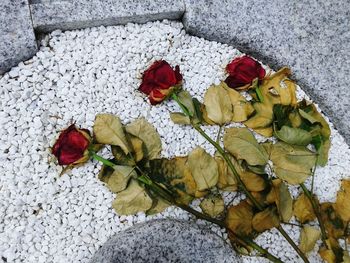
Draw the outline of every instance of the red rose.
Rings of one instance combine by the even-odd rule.
[[[246,56],[242,56],[233,60],[233,61],[226,66],[226,70],[229,74],[225,81],[230,88],[243,89],[247,87],[239,88],[248,85],[250,86],[255,79],[259,79],[260,80],[264,78],[266,73],[264,68],[262,67],[260,63],[250,57]]]
[[[81,163],[86,161],[89,159],[88,154],[88,148],[91,142],[91,138],[88,130],[82,129],[77,129],[73,123],[66,129],[61,133],[58,139],[55,143],[52,149],[53,156],[54,154],[58,160],[59,165],[68,165]]]
[[[140,91],[148,95],[151,104],[153,105],[157,104],[161,102],[171,95],[173,89],[181,85],[182,80],[182,76],[180,72],[179,66],[175,66],[175,71],[164,59],[159,61],[155,61],[144,73],[142,78],[142,82],[139,88]]]

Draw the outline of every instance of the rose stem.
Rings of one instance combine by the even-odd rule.
[[[213,145],[224,159],[232,172],[234,176],[240,187],[246,195],[248,198],[254,205],[257,208],[261,211],[265,209],[264,208],[254,197],[248,190],[244,183],[241,179],[233,164],[229,158],[227,156],[224,150],[220,145],[221,144],[217,143],[208,136],[200,126],[199,124],[192,124],[192,127],[198,131],[207,141]],[[305,255],[295,243],[289,236],[287,232],[283,229],[282,225],[278,225],[277,229],[303,260],[304,262],[309,263],[309,261]],[[172,98],[178,103],[182,110],[184,107],[175,95],[173,94]],[[184,111],[185,116],[188,113]]]
[[[260,246],[252,240],[248,238],[241,236],[235,234],[226,227],[225,223],[221,221],[206,215],[194,209],[187,205],[177,202],[171,195],[168,191],[156,183],[151,180],[147,175],[144,174],[136,178],[136,179],[143,183],[149,188],[159,195],[159,196],[163,198],[174,205],[192,214],[196,217],[207,221],[217,225],[220,227],[224,228],[229,231],[234,235],[240,240],[253,248],[259,252],[261,256],[266,258],[273,262],[280,263],[284,263],[280,259],[276,257],[271,254],[265,249]],[[96,154],[95,152],[91,151],[90,156],[96,160],[101,162],[105,165],[113,168],[116,164]],[[137,167],[140,172],[142,170]]]
[[[309,200],[311,204],[317,219],[321,230],[321,238],[325,246],[328,248],[327,241],[326,243],[327,237],[324,224],[325,223],[323,223],[320,211],[320,207],[318,203],[314,198],[314,197],[310,191],[307,188],[304,183],[300,184],[300,185],[303,191]]]

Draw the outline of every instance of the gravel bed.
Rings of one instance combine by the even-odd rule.
[[[55,164],[49,149],[57,137],[58,132],[74,121],[80,126],[91,129],[96,113],[106,112],[119,115],[125,124],[142,115],[155,126],[162,137],[163,149],[162,155],[166,157],[186,154],[198,144],[213,154],[214,149],[189,127],[174,125],[169,118],[169,112],[177,109],[175,103],[170,101],[154,107],[137,90],[142,72],[156,59],[164,59],[173,65],[179,64],[185,80],[184,88],[201,101],[206,88],[213,83],[217,84],[225,77],[224,66],[241,53],[230,46],[187,35],[179,22],[162,21],[143,24],[129,24],[125,26],[103,27],[64,32],[56,31],[43,40],[40,50],[31,60],[21,63],[0,79],[0,195],[0,261],[15,262],[88,262],[96,250],[112,235],[136,223],[156,218],[175,218],[189,220],[196,220],[184,211],[170,207],[159,215],[148,217],[143,213],[132,216],[118,216],[111,207],[114,196],[96,177],[101,165],[96,162],[90,162],[60,177],[61,168]],[[350,150],[343,138],[332,126],[332,144],[329,163],[325,168],[317,168],[315,190],[321,200],[334,201],[340,179],[349,176]],[[287,243],[273,230],[259,236],[257,241],[287,262],[299,262],[297,256]],[[299,235],[299,228],[286,225],[286,229],[297,242]],[[218,132],[218,127],[205,127],[206,131],[213,136]],[[245,257],[243,262],[264,262],[259,258]],[[314,252],[310,257],[310,262],[321,262]],[[225,193],[225,201],[229,202],[233,195]],[[302,90],[298,90],[298,97],[306,97]],[[219,229],[212,227],[214,231],[226,237]],[[105,149],[101,154],[108,156],[109,152]],[[294,196],[297,189],[292,189]]]

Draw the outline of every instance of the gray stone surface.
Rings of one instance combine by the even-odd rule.
[[[181,221],[166,219],[162,219],[136,225],[110,238],[96,253],[90,263],[140,263],[145,262],[149,263],[156,262],[179,262],[183,263],[190,262],[206,262],[210,263],[214,262],[227,263],[242,262],[239,258],[226,242],[210,230],[187,221]]]
[[[25,60],[33,56],[37,50],[37,46],[30,16],[29,8],[27,0],[1,0],[0,3],[0,74],[8,70],[13,66],[19,63],[20,61]]]
[[[120,24],[125,24],[129,22],[143,23],[156,20],[165,19],[179,19],[183,15],[184,9],[184,4],[182,0],[175,0],[171,1],[161,0],[108,0],[58,0],[54,1],[40,0],[35,0],[31,6],[34,28],[43,32],[48,32],[57,29],[67,30],[81,28],[104,25],[104,26]]]
[[[209,39],[231,44],[241,50],[261,60],[275,69],[285,65],[289,66],[295,72],[293,76],[298,82],[311,96],[331,119],[345,139],[350,143],[350,32],[350,0],[285,0],[275,1],[257,0],[253,1],[241,0],[185,0],[186,10],[183,20],[185,27],[189,33]]]

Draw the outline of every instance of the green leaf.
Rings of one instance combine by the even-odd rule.
[[[146,119],[142,118],[141,118],[132,122],[125,127],[126,131],[131,134],[141,139],[143,142],[146,148],[147,152],[147,158],[150,160],[157,158],[161,152],[162,146],[160,137],[156,130]]]
[[[279,139],[289,144],[306,146],[307,145],[311,143],[312,137],[310,133],[302,129],[296,128],[292,128],[287,126],[283,126],[280,131],[275,131],[275,136]]]
[[[112,206],[119,215],[132,215],[138,212],[145,211],[149,210],[152,206],[152,199],[148,195],[143,187],[139,185],[137,181],[131,180],[127,188],[123,191],[117,194],[116,198],[113,202]]]
[[[317,122],[319,121],[311,115],[304,111],[305,110],[299,109],[299,113],[303,118],[307,120],[312,124],[316,123]]]
[[[218,166],[215,160],[212,156],[205,152],[205,150],[199,147],[197,147],[189,154],[188,159],[188,164],[194,179],[197,185],[197,190],[201,191],[209,189],[217,184],[219,175]]]
[[[259,144],[256,140],[253,134],[246,128],[230,128],[226,129],[223,140],[225,148],[235,157],[238,159],[244,160],[250,165],[266,165],[268,159],[268,155],[264,147]]]
[[[274,171],[279,178],[288,182],[289,184],[296,185],[303,183],[312,173],[312,169],[315,164],[316,158],[315,154],[303,146],[293,146],[282,142],[278,142],[272,146],[270,158],[273,163],[273,167]]]
[[[176,124],[187,125],[191,124],[190,118],[182,113],[178,112],[173,112],[175,113],[170,113],[170,119]]]
[[[177,94],[178,98],[178,99],[182,105],[186,107],[186,108],[190,114],[191,118],[195,113],[195,107],[193,103],[192,98],[188,91],[184,90],[182,90]]]
[[[231,122],[232,118],[232,107],[229,95],[225,88],[226,84],[222,82],[220,85],[213,85],[209,87],[204,96],[204,103],[207,113],[207,117],[212,121],[220,125]]]
[[[135,172],[133,167],[117,165],[112,168],[104,165],[103,166],[98,176],[98,177],[102,182],[106,183],[107,186],[112,192],[117,193],[124,190],[126,188],[129,181],[132,176],[137,176],[136,172]]]
[[[291,196],[288,188],[286,184],[284,184],[282,180],[278,179],[274,179],[273,181],[272,179],[272,187],[266,199],[268,203],[275,203],[281,219],[284,222],[289,222],[293,214],[293,200]]]
[[[320,230],[310,226],[303,226],[300,236],[300,243],[299,247],[302,252],[305,253],[309,252],[313,250],[315,245],[321,234]]]
[[[111,114],[98,114],[95,119],[94,128],[93,126],[94,135],[98,143],[112,145],[121,147],[121,148],[126,154],[130,152],[130,148],[123,130],[123,127],[118,117]]]
[[[212,195],[203,199],[200,204],[200,207],[204,213],[214,218],[220,216],[224,211],[224,201],[221,195]]]

